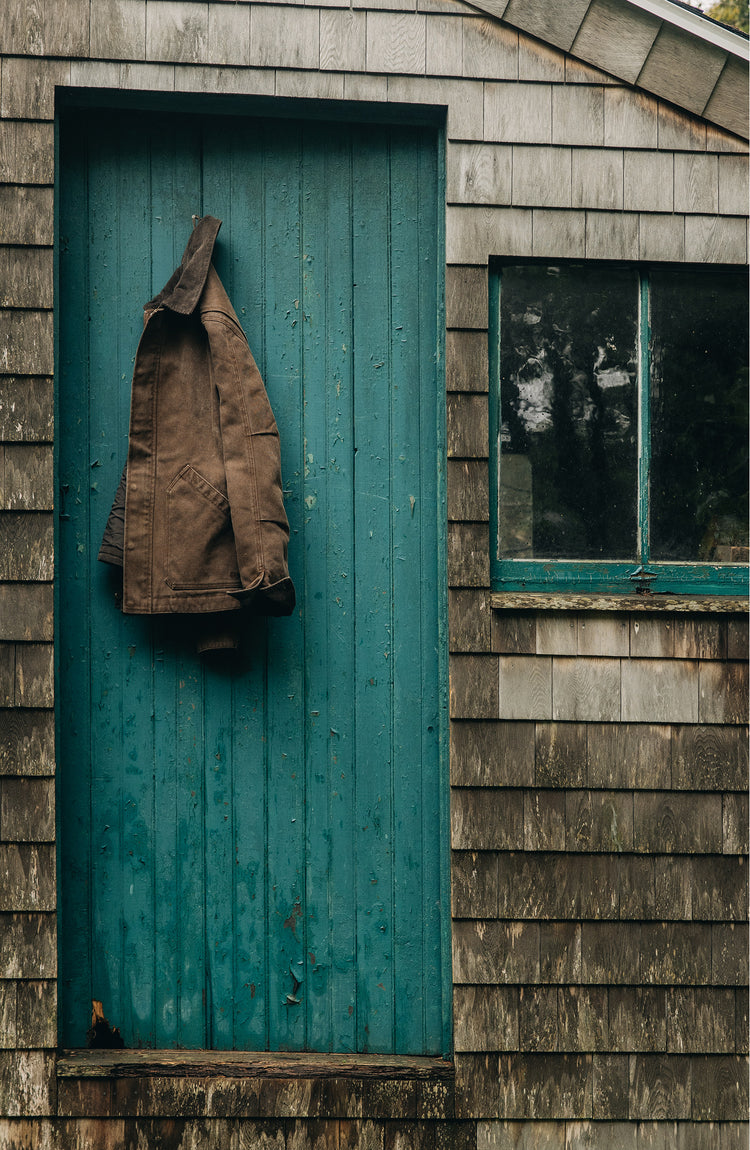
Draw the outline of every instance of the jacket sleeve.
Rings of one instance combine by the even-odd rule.
[[[295,593],[288,567],[289,525],[283,503],[278,430],[261,376],[240,326],[218,311],[202,315],[208,338],[211,379],[219,394],[220,427],[228,497],[242,588],[233,594],[258,614],[289,615],[295,607]]]

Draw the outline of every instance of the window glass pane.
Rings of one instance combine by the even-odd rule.
[[[748,529],[748,293],[745,273],[690,269],[681,271],[661,271],[652,275],[651,308],[652,345],[651,364],[651,555],[654,560],[734,562],[747,561]]]
[[[499,554],[506,558],[632,559],[636,552],[637,444],[637,397],[636,393],[638,282],[636,271],[621,268],[518,266],[501,270],[501,444],[499,510]]]

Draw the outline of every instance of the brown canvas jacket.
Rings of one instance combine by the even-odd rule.
[[[194,227],[180,265],[161,292],[144,307],[144,328],[137,351],[132,385],[129,448],[125,471],[106,528],[98,558],[123,567],[122,611],[132,614],[222,612],[245,605],[258,614],[283,615],[292,612],[296,600],[287,562],[289,528],[282,497],[278,431],[258,368],[236,315],[210,260],[221,222],[207,215]]]

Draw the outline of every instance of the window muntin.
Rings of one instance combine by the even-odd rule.
[[[524,590],[578,589],[628,592],[635,566],[648,566],[654,590],[689,593],[736,593],[747,588],[747,281],[743,270],[693,267],[647,269],[633,265],[520,263],[498,268],[491,278],[491,423],[495,448],[490,464],[497,504],[494,508],[493,584],[497,589]]]

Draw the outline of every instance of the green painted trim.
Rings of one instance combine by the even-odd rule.
[[[644,271],[640,278],[639,289],[638,336],[638,405],[639,415],[638,438],[638,539],[637,543],[639,564],[648,564],[650,552],[650,410],[650,283],[648,272]]]
[[[499,576],[501,563],[499,553],[499,516],[502,414],[501,407],[500,366],[501,328],[500,301],[502,271],[498,268],[495,273],[490,271],[488,289],[489,306],[488,329],[489,396],[489,473],[490,507],[491,570]]]
[[[578,590],[582,592],[603,592],[624,594],[634,586],[630,577],[636,567],[633,562],[580,561],[568,560],[553,561],[537,560],[530,561],[508,560],[497,566],[502,568],[493,581],[493,591],[525,591]],[[748,568],[742,565],[685,564],[649,563],[649,570],[657,575],[651,583],[652,591],[702,595],[747,594],[749,582]]]
[[[447,546],[447,443],[445,262],[446,256],[445,220],[446,186],[446,126],[437,135],[437,199],[438,211],[436,252],[438,292],[436,385],[438,389],[436,440],[438,536],[439,559],[438,566],[438,654],[440,702],[439,718],[440,838],[439,868],[441,923],[441,995],[443,1023],[443,1058],[452,1058],[453,1030],[450,842],[449,657]]]

